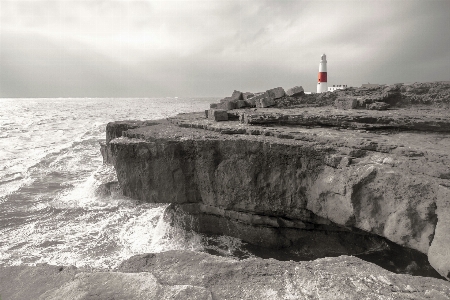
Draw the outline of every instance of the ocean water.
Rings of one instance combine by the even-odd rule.
[[[165,251],[175,249],[216,252],[221,255],[234,255],[241,250],[240,240],[224,236],[213,238],[175,228],[164,222],[162,217],[167,205],[142,203],[124,197],[118,193],[107,195],[98,192],[98,187],[103,183],[116,179],[113,167],[103,165],[98,142],[104,140],[106,124],[111,121],[136,119],[147,120],[164,118],[178,113],[205,110],[216,98],[159,98],[141,99],[89,98],[63,98],[59,99],[0,99],[0,265],[34,265],[38,263],[46,263],[60,265],[74,265],[78,267],[114,268],[123,260],[135,254]]]

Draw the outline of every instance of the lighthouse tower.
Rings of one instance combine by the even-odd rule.
[[[328,87],[327,84],[327,63],[326,56],[324,53],[321,57],[321,61],[319,65],[318,81],[317,88],[317,93],[320,93],[327,92]]]

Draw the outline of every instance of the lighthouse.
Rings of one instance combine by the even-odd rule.
[[[317,93],[320,93],[327,92],[327,63],[326,56],[324,53],[321,57],[321,60],[319,66],[318,80],[317,89]]]

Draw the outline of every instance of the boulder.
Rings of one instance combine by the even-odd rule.
[[[228,121],[228,115],[226,110],[220,109],[210,109],[208,113],[208,119],[216,121]]]
[[[274,99],[267,97],[265,98],[260,99],[260,105],[259,107],[263,108],[273,106],[275,105],[275,103]],[[257,106],[258,108],[258,105]]]
[[[263,93],[262,93],[251,98],[250,101],[254,101],[256,107],[261,108],[269,107],[275,105],[275,102],[273,98],[271,98],[267,92]]]
[[[232,94],[231,99],[234,100],[243,100],[243,97],[242,92],[235,90],[234,91]]]
[[[245,100],[248,106],[251,107],[256,107],[256,102],[259,102],[259,99],[261,99],[265,93],[261,92],[260,93],[256,93],[252,95],[254,96],[248,96],[246,100]]]
[[[210,106],[210,108],[214,109],[218,108],[218,103],[211,103]]]
[[[335,107],[338,109],[345,109],[343,110],[350,109],[355,109],[357,106],[358,101],[354,98],[339,98],[335,100]]]
[[[247,106],[250,107],[256,107],[256,104],[255,99],[251,98],[247,100],[245,100]]]
[[[270,89],[266,91],[266,92],[268,96],[269,97],[273,99],[277,99],[282,97],[285,96],[285,92],[283,88],[282,87],[278,87],[276,88]]]
[[[246,92],[242,94],[243,98],[243,100],[247,100],[255,95],[253,94],[255,93],[248,92]]]
[[[232,97],[226,97],[222,99],[221,98],[220,103],[222,103],[232,101],[237,99],[233,99]]]
[[[247,105],[246,101],[242,100],[237,100],[236,103],[236,109],[242,108],[247,106]]]
[[[367,106],[365,107],[370,110],[387,110],[390,106],[390,105],[384,102],[373,102],[375,103],[365,105]]]
[[[224,101],[218,104],[216,108],[218,109],[227,110],[231,110],[236,108],[236,100],[227,100],[229,101]]]
[[[304,90],[302,86],[296,86],[292,88],[291,88],[286,91],[286,95],[289,96],[294,96],[292,97],[298,96],[304,94]]]

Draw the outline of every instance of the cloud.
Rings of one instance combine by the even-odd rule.
[[[268,1],[245,0],[237,1],[171,1],[5,1],[1,0],[0,61],[0,96],[4,97],[9,95],[33,97],[39,95],[82,96],[225,96],[235,89],[258,91],[277,86],[288,88],[294,85],[302,85],[308,90],[315,90],[318,63],[321,53],[327,53],[330,84],[359,85],[365,81],[387,83],[415,81],[450,80],[450,38],[446,31],[450,28],[450,20],[447,16],[450,6],[449,0],[361,1],[357,0],[303,1],[298,0]]]

